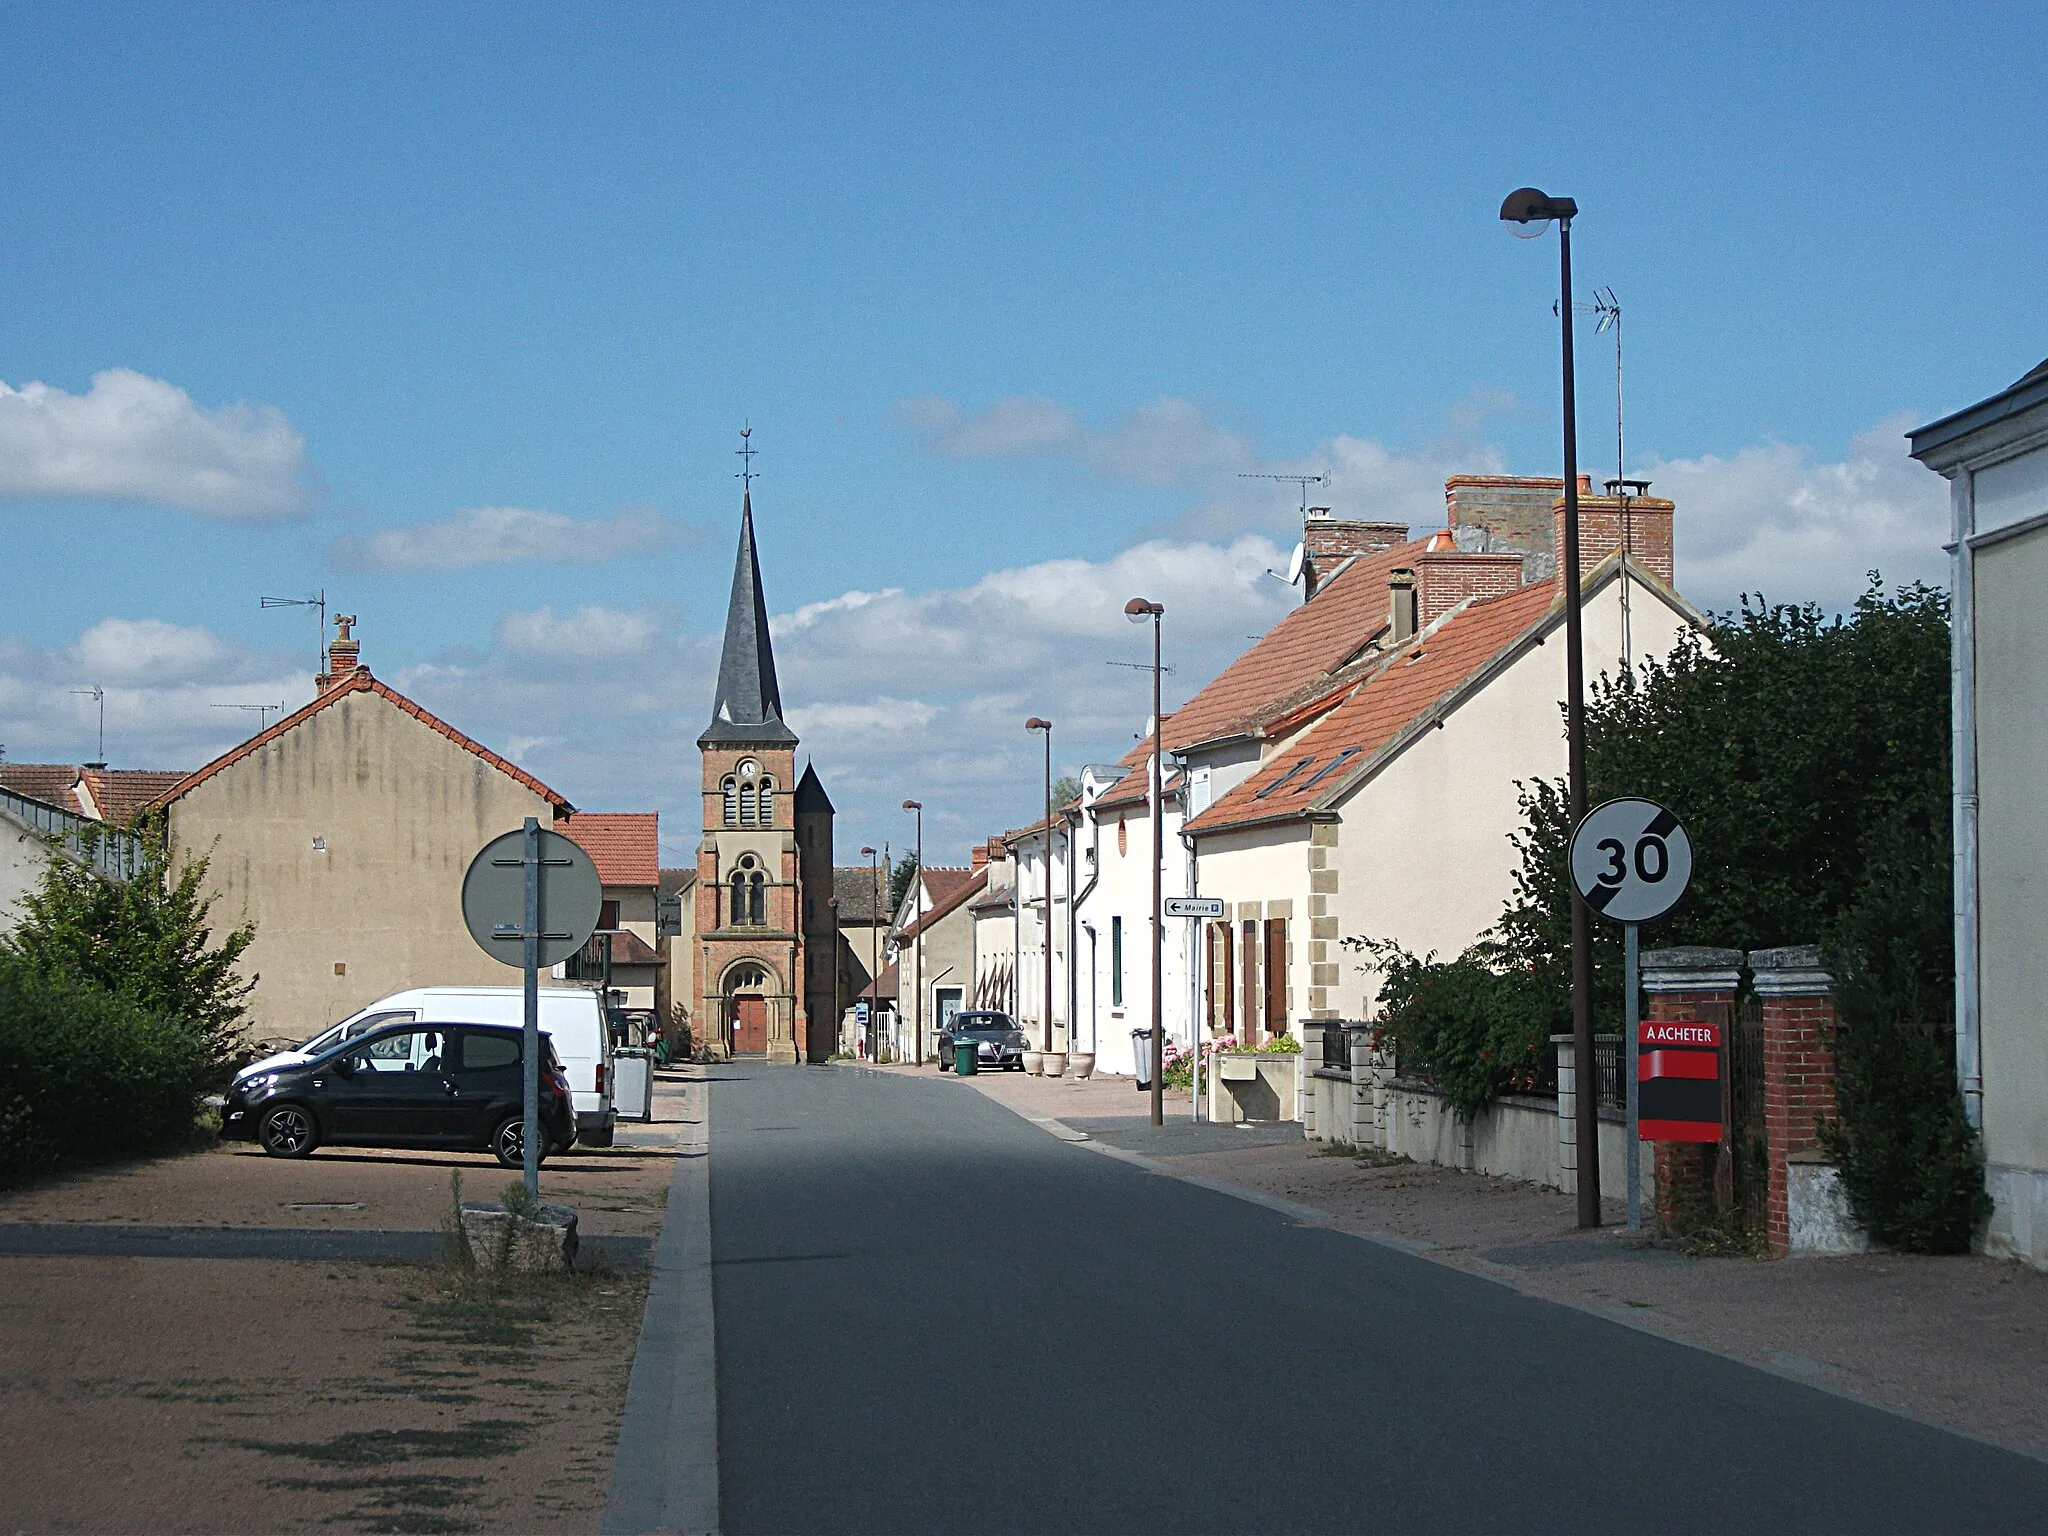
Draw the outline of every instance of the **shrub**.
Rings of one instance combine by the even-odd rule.
[[[0,1183],[10,1183],[74,1160],[139,1155],[173,1149],[191,1138],[198,1101],[213,1062],[204,1038],[181,1023],[146,1011],[136,1003],[85,981],[45,972],[16,953],[0,952]]]
[[[1502,1093],[1532,1089],[1543,1077],[1549,1036],[1561,1029],[1555,990],[1534,972],[1508,964],[1496,942],[1484,941],[1450,962],[1438,962],[1434,955],[1418,958],[1391,941],[1347,937],[1344,946],[1362,952],[1382,977],[1376,1028],[1382,1045],[1392,1044],[1398,1071],[1427,1079],[1443,1093],[1458,1115],[1469,1120]]]

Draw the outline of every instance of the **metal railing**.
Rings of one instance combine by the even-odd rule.
[[[1625,1109],[1622,1037],[1615,1035],[1595,1036],[1594,1056],[1599,1107],[1618,1110]]]
[[[143,865],[143,842],[139,835],[0,788],[0,810],[33,828],[81,862],[111,880],[124,883],[134,878]]]

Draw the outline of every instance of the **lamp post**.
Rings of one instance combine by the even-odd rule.
[[[1164,605],[1136,596],[1125,604],[1125,613],[1133,622],[1142,623],[1150,619],[1153,631],[1152,682],[1152,735],[1150,806],[1153,837],[1151,911],[1151,1124],[1163,1125],[1163,847],[1163,811],[1161,688],[1161,621]]]
[[[871,962],[870,969],[868,1032],[868,1058],[871,1064],[875,1063],[877,1055],[876,1044],[878,1035],[879,991],[878,987],[880,894],[879,879],[875,859],[878,850],[871,846],[863,846],[859,852],[869,860],[871,879],[870,935]]]
[[[913,926],[917,929],[914,938],[913,1027],[913,1065],[922,1066],[922,960],[923,934],[921,924],[921,903],[918,899],[922,878],[921,831],[922,802],[906,799],[901,807],[915,814],[916,829],[914,849],[913,896]]]
[[[1052,721],[1034,715],[1025,722],[1026,731],[1042,731],[1044,739],[1044,774],[1043,785],[1045,848],[1044,920],[1043,933],[1044,965],[1044,990],[1042,1008],[1042,1050],[1049,1054],[1053,1049],[1052,1030],[1053,965],[1052,942],[1052,838],[1051,751]]]
[[[1562,552],[1566,621],[1568,798],[1570,826],[1574,831],[1588,810],[1584,747],[1582,607],[1570,241],[1571,222],[1579,211],[1574,200],[1525,187],[1510,193],[1501,206],[1500,219],[1526,229],[1523,239],[1539,237],[1553,220],[1559,225],[1563,433],[1564,548]],[[1592,959],[1588,911],[1571,881],[1571,983],[1576,1084],[1577,1220],[1582,1229],[1602,1224],[1598,1144],[1598,1087],[1592,1012]]]

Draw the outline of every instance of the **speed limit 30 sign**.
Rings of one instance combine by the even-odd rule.
[[[1689,885],[1693,862],[1690,838],[1674,813],[1652,801],[1631,798],[1608,801],[1588,813],[1571,839],[1570,861],[1574,885],[1589,907],[1610,920],[1635,925],[1660,917],[1675,905]]]

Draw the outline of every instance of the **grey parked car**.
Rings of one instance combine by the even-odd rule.
[[[940,1071],[953,1070],[955,1042],[973,1041],[977,1048],[977,1066],[983,1070],[1023,1070],[1022,1054],[1027,1044],[1026,1037],[1007,1014],[990,1010],[975,1010],[956,1013],[939,1032],[937,1042]]]

